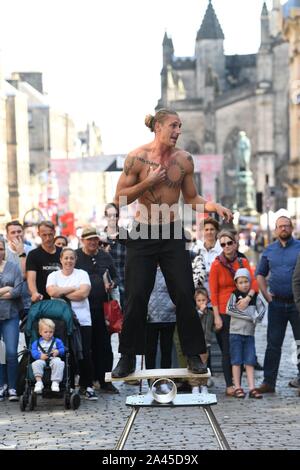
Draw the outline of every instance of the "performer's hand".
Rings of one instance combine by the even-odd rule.
[[[164,181],[166,176],[166,171],[160,164],[154,171],[152,167],[151,167],[148,175],[146,179],[150,184],[150,186],[153,186],[158,184]]]
[[[227,222],[229,222],[233,219],[233,215],[231,211],[223,206],[219,204],[216,204],[216,208],[215,212]]]

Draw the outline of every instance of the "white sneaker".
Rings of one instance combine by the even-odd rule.
[[[8,400],[11,401],[17,401],[19,400],[19,396],[18,398],[17,393],[15,389],[9,389],[8,392]]]
[[[199,386],[193,386],[192,389],[192,394],[199,394]]]
[[[203,386],[205,385],[201,386],[200,390],[202,391],[199,393],[204,394],[208,394],[209,393],[208,390],[207,386]]]
[[[91,401],[97,401],[98,399],[98,398],[95,392],[92,387],[87,387],[85,393],[85,398]]]
[[[44,387],[43,382],[41,381],[37,381],[34,388],[34,392],[38,394],[41,394]]]
[[[59,392],[60,390],[59,383],[56,381],[52,381],[51,388],[52,391],[55,392]]]

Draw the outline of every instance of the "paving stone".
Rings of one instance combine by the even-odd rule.
[[[6,444],[21,450],[31,449],[98,450],[113,450],[130,414],[131,408],[125,405],[126,396],[139,393],[139,387],[119,384],[120,395],[99,394],[98,403],[82,400],[80,408],[76,411],[64,409],[63,400],[52,400],[40,399],[34,411],[20,412],[19,404],[6,401],[0,403],[0,450]],[[291,329],[289,327],[284,344],[279,376],[275,394],[266,394],[262,400],[253,400],[249,399],[239,400],[225,396],[225,386],[222,374],[214,375],[215,386],[209,390],[217,395],[218,403],[212,409],[232,449],[281,449],[300,450],[300,399],[297,389],[288,388],[288,381],[296,375],[297,369],[292,361],[293,341]],[[124,449],[133,450],[199,450],[204,449],[211,450],[218,449],[218,445],[203,410],[194,408],[172,408],[140,409]],[[263,363],[266,340],[266,323],[257,327],[256,344],[259,361]],[[256,372],[257,385],[262,381],[263,372]],[[161,432],[162,428],[169,430],[165,437]],[[117,343],[113,344],[116,359]],[[143,384],[143,393],[148,388]],[[61,430],[58,438],[57,429]],[[244,380],[243,386],[248,389]]]

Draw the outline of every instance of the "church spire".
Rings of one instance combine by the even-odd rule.
[[[212,4],[212,0],[209,0],[209,2],[201,25],[198,31],[196,40],[207,39],[224,39],[224,34],[221,27],[219,22]]]
[[[266,4],[264,1],[261,14],[261,47],[268,46],[270,42],[270,30],[269,17],[269,13]]]
[[[262,19],[264,17],[268,17],[268,11],[267,6],[265,1],[264,1],[261,14]]]
[[[168,36],[167,32],[165,32],[162,45],[163,47],[163,65],[165,66],[171,63],[173,58],[174,52],[174,48],[172,38]]]

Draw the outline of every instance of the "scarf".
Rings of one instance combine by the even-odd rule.
[[[229,270],[233,278],[234,278],[235,272],[237,271],[233,268],[233,264],[237,258],[238,258],[240,266],[243,267],[242,260],[239,258],[238,257],[236,253],[232,261],[225,257],[224,253],[222,252],[217,258],[222,265],[227,269]]]

